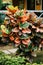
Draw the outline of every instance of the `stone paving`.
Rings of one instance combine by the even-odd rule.
[[[4,54],[8,54],[15,53],[16,52],[18,48],[14,48],[14,49],[2,50],[2,52],[6,53]]]

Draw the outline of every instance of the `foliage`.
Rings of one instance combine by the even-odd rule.
[[[0,13],[0,24],[3,24],[4,21],[2,20],[4,20],[6,15],[2,13]]]
[[[7,10],[10,12],[5,14],[7,14],[7,18],[5,17],[4,23],[5,24],[1,25],[2,34],[2,38],[3,40],[1,41],[6,40],[3,42],[8,43],[9,42],[14,43],[15,46],[19,48],[20,54],[23,53],[25,57],[26,56],[27,56],[31,59],[33,56],[36,57],[36,54],[33,54],[40,48],[40,44],[42,48],[43,42],[43,29],[42,20],[41,19],[37,20],[37,18],[36,14],[28,12],[26,11],[28,10],[19,10],[18,7],[15,7],[11,5],[10,4],[7,8]],[[11,32],[9,29],[11,28]],[[10,33],[8,32],[10,31]],[[9,16],[9,14],[10,14],[10,15]],[[36,21],[37,21],[37,22],[36,23]]]
[[[26,62],[26,59],[24,57],[16,56],[9,55],[5,54],[4,53],[0,51],[0,65],[43,65],[42,63],[38,64],[40,63],[31,63],[33,64]]]
[[[2,0],[0,0],[0,10],[2,6]]]
[[[3,65],[21,65],[25,63],[25,58],[24,57],[16,56],[18,57],[13,57],[9,55],[7,55],[2,52],[0,52],[0,64]]]

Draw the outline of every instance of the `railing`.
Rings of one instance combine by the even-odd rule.
[[[35,12],[43,12],[43,10],[28,10],[26,11]],[[8,11],[6,10],[0,10],[0,13],[4,13]]]

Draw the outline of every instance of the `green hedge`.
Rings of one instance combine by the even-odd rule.
[[[26,63],[26,59],[23,57],[17,56],[7,55],[1,52],[0,53],[0,65],[43,65],[43,64],[39,64],[35,63],[31,64],[32,63]]]
[[[0,24],[4,24],[3,23],[6,15],[0,12]]]
[[[2,0],[0,0],[0,10],[2,6]]]

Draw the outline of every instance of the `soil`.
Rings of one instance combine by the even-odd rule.
[[[4,44],[0,45],[0,51],[3,50],[13,49],[14,48],[12,44],[11,43],[7,45],[2,45]]]

